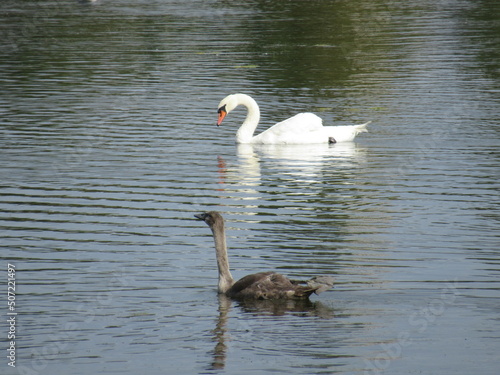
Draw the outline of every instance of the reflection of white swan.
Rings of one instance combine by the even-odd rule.
[[[335,159],[341,162],[351,162],[355,159],[359,158],[362,153],[358,148],[355,143],[348,142],[334,145],[322,144],[300,144],[282,145],[278,144],[268,145],[260,145],[244,144],[238,145],[238,155],[249,155],[256,152],[263,157],[271,158],[276,162],[282,161],[286,163],[295,161],[305,163],[321,163],[330,160]]]
[[[260,165],[261,161],[272,160],[272,164],[268,167],[290,175],[294,175],[296,179],[307,178],[320,178],[325,168],[344,169],[354,167],[364,160],[365,153],[352,142],[347,142],[333,145],[323,144],[287,145],[254,145],[244,144],[238,145],[237,151],[240,162],[238,181],[244,181],[251,175],[254,182],[260,181]]]
[[[280,181],[285,184],[287,180],[294,181],[290,184],[296,187],[302,185],[306,190],[307,194],[317,194],[316,190],[312,189],[313,185],[317,184],[321,185],[326,179],[325,175],[338,174],[345,184],[353,183],[349,178],[351,171],[357,169],[366,162],[366,148],[360,148],[355,142],[346,142],[333,145],[323,144],[283,145],[265,145],[237,144],[237,160],[225,164],[220,157],[218,164],[225,167],[219,172],[224,175],[222,189],[225,193],[225,197],[229,197],[248,209],[249,216],[264,202],[261,201],[269,188],[269,176],[273,176],[272,181]]]
[[[213,211],[194,216],[203,221],[208,225],[212,231],[214,238],[219,275],[218,292],[232,298],[245,299],[306,299],[313,293],[318,294],[329,289],[333,286],[333,278],[328,276],[314,277],[306,282],[302,282],[291,280],[280,274],[273,272],[262,272],[246,276],[235,282],[230,272],[227,254],[225,230],[224,225],[224,221],[220,213]],[[298,285],[300,283],[307,283],[307,286]]]
[[[258,125],[260,118],[260,111],[258,106],[254,99],[247,95],[243,94],[234,94],[228,96],[221,101],[218,108],[218,118],[217,125],[220,125],[227,114],[238,106],[243,104],[248,110],[247,117],[237,132],[236,139],[237,143],[268,144],[306,144],[333,143],[350,141],[354,140],[355,136],[362,132],[367,132],[366,127],[371,121],[361,125],[339,126],[323,126],[321,118],[311,113],[300,113],[288,119],[278,123],[261,133],[255,136],[253,134]]]

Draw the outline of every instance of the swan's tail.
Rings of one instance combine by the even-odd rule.
[[[333,277],[329,276],[316,276],[307,281],[301,280],[289,280],[294,284],[298,286],[295,291],[295,297],[300,298],[307,298],[313,293],[319,294],[323,292],[332,288],[334,283]],[[299,286],[301,284],[305,284],[308,286]]]
[[[307,281],[308,288],[309,287],[313,289],[314,289],[314,293],[319,294],[323,292],[332,288],[334,283],[334,281],[333,277],[329,276],[317,276]]]
[[[373,121],[369,121],[363,124],[353,126],[355,127],[355,129],[356,135],[360,133],[367,132],[368,132],[368,129],[366,127]]]

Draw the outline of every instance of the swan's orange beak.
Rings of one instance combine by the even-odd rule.
[[[227,114],[227,113],[224,109],[220,108],[222,109],[219,109],[218,113],[218,117],[217,126],[221,126],[220,125]]]

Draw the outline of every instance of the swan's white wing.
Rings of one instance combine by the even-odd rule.
[[[328,142],[328,137],[324,132],[324,128],[322,124],[322,119],[314,114],[310,113],[300,113],[288,119],[278,123],[273,126],[252,139],[252,143],[261,144],[292,144],[315,143],[323,143]]]

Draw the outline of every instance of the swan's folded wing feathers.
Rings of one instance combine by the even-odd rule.
[[[310,113],[299,113],[299,114],[278,123],[253,138],[255,143],[308,143],[307,138],[312,135],[316,136],[323,131],[322,119],[314,114]]]
[[[235,296],[253,285],[255,285],[261,281],[274,273],[275,272],[259,272],[261,273],[251,274],[246,276],[237,281],[230,289],[228,292],[228,295]]]
[[[322,123],[322,119],[316,115],[312,113],[299,113],[299,114],[278,123],[271,127],[277,134],[290,132],[303,134],[304,133],[317,131],[321,129],[323,125]]]
[[[315,288],[298,286],[282,275],[274,272],[264,272],[245,276],[234,284],[227,293],[230,297],[243,299],[247,298],[258,299],[272,299],[295,298],[306,298],[315,291]]]

